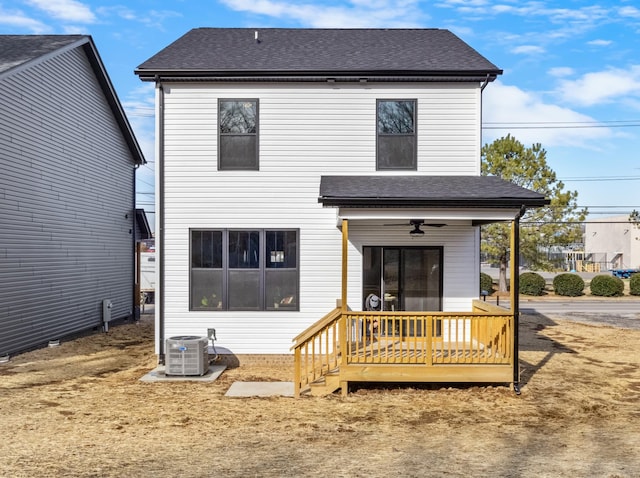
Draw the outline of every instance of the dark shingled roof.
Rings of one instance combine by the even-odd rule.
[[[297,29],[275,28],[198,28],[190,31],[139,66],[135,72],[143,79],[152,80],[155,74],[162,76],[225,76],[242,75],[255,76],[295,74],[320,75],[384,75],[435,76],[462,79],[493,79],[503,72],[450,31],[442,29]]]
[[[477,207],[502,208],[539,207],[550,203],[543,195],[494,176],[323,176],[321,180],[319,202],[326,206],[353,207],[456,207],[462,208]]]
[[[87,37],[83,35],[0,35],[0,74],[5,72],[30,61],[51,53],[80,40]]]

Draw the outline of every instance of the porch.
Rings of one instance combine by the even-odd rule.
[[[322,176],[319,201],[325,207],[337,207],[337,224],[342,234],[341,296],[336,308],[295,338],[293,347],[295,362],[294,392],[297,398],[301,393],[328,394],[340,389],[343,395],[347,395],[349,382],[479,382],[512,383],[518,391],[518,286],[519,220],[528,207],[538,207],[549,203],[544,196],[492,176]],[[464,272],[465,263],[456,260],[457,256],[470,258],[479,255],[479,226],[494,222],[510,222],[510,310],[477,300],[479,269],[471,265],[469,271],[477,276],[472,278]],[[376,306],[369,307],[365,298],[362,312],[351,310],[347,301],[349,234],[350,221],[367,226],[359,231],[359,253],[366,257],[361,266],[363,278],[360,294],[377,295]],[[414,226],[409,233],[412,239],[422,238],[411,246],[396,234],[379,234],[378,228]],[[425,234],[421,226],[453,232]],[[447,268],[448,285],[445,292],[442,277]],[[462,236],[464,229],[475,231],[475,235]],[[442,260],[448,250],[448,262]],[[387,308],[387,298],[394,298]]]
[[[506,383],[512,381],[515,360],[514,345],[515,316],[513,312],[475,299],[472,312],[365,312],[345,311],[339,306],[307,330],[294,339],[295,373],[294,385],[296,398],[306,392],[316,395],[329,394],[341,388],[344,396],[348,393],[348,382],[485,382]]]

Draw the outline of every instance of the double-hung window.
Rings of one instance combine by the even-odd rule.
[[[191,247],[190,310],[299,310],[299,279],[298,230],[248,229],[246,230],[192,230],[190,240]]]
[[[416,100],[377,100],[377,170],[417,170],[416,114]]]
[[[219,99],[218,104],[218,170],[259,170],[258,149],[258,99]]]

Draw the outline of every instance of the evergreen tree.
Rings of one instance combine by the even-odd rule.
[[[578,210],[577,201],[578,191],[565,191],[563,182],[558,180],[555,173],[546,162],[546,152],[539,143],[527,148],[510,134],[482,147],[482,174],[496,176],[542,194],[551,201],[549,206],[528,210],[521,219],[520,240],[520,254],[531,270],[551,270],[554,266],[548,259],[548,253],[555,246],[567,246],[573,243],[582,242],[582,228],[580,222],[584,221],[587,214],[587,209]],[[506,273],[510,244],[510,225],[503,223],[496,223],[482,227],[482,252],[500,265],[499,290],[507,291]]]

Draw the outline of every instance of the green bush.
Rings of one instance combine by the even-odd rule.
[[[493,290],[493,281],[492,277],[488,274],[484,273],[480,273],[480,292],[485,291],[486,291],[490,294],[492,294]]]
[[[630,282],[630,294],[632,295],[639,296],[640,294],[640,273],[636,273],[631,275]]]
[[[533,296],[541,296],[543,293],[546,286],[546,282],[544,278],[539,274],[534,272],[525,272],[520,275],[519,279],[520,289],[519,289],[521,294]]]
[[[622,279],[608,275],[602,274],[594,277],[590,283],[590,290],[592,295],[607,297],[622,296],[624,292],[624,283]]]
[[[563,273],[554,277],[553,284],[554,292],[558,295],[571,297],[582,296],[585,286],[585,282],[579,275],[571,273]]]

